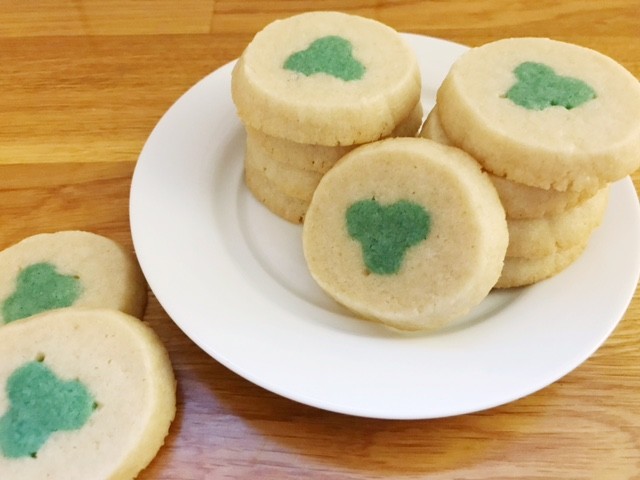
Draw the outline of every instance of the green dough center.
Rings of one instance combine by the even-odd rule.
[[[58,273],[55,266],[49,263],[44,262],[30,265],[21,271],[17,277],[15,291],[2,303],[2,314],[5,323],[30,316],[41,312],[73,305],[80,295],[82,289],[80,280],[76,277],[67,275],[62,275]]]
[[[557,75],[551,67],[540,63],[524,62],[517,66],[514,71],[517,81],[508,91],[505,96],[516,104],[530,110],[542,110],[555,106],[560,106],[570,110],[596,98],[596,93],[591,86],[579,79]]]
[[[6,390],[11,407],[0,419],[0,450],[4,456],[10,458],[31,457],[36,458],[39,450],[54,432],[76,430],[84,426],[97,405],[85,385],[77,380],[63,381],[43,363],[39,361],[33,361],[25,364],[14,371],[7,381]]]
[[[346,224],[349,235],[360,243],[364,262],[369,271],[381,275],[389,275],[396,274],[400,271],[407,249],[425,240],[430,232],[431,224],[431,215],[420,205],[406,200],[402,200],[385,206],[380,205],[376,199],[359,201],[351,205],[346,212]]]
[[[347,40],[339,36],[324,36],[313,41],[307,49],[296,52],[289,56],[283,65],[285,69],[309,76],[320,73],[324,73],[346,81],[360,80],[364,75],[366,68],[352,55],[352,44]]]

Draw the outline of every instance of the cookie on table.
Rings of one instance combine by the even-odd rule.
[[[507,257],[518,257],[535,258],[548,256],[560,250],[565,250],[576,245],[586,243],[594,230],[599,226],[604,216],[607,204],[609,187],[600,190],[596,195],[582,203],[559,214],[531,219],[508,219],[509,239],[509,246],[507,250]]]
[[[558,274],[567,268],[572,264],[580,257],[587,247],[588,241],[560,250],[545,256],[525,258],[523,257],[506,257],[501,275],[495,286],[500,289],[528,286],[552,277]]]
[[[533,187],[504,178],[490,173],[490,177],[497,191],[509,219],[528,219],[559,214],[583,202],[594,195],[601,188],[590,188],[579,191],[562,191]],[[421,129],[420,136],[434,140],[446,145],[453,145],[452,141],[448,138],[441,125],[437,105],[429,113]]]
[[[273,22],[256,34],[235,65],[232,75],[232,96],[242,123],[265,134],[305,144],[315,144],[331,146],[360,144],[379,139],[390,134],[403,119],[407,118],[420,99],[421,79],[416,56],[397,31],[379,22],[362,17],[338,12],[309,12]]]
[[[139,266],[133,254],[111,239],[85,231],[61,231],[59,232],[38,234],[24,239],[0,252],[0,325],[51,309],[66,307],[99,307],[116,309],[141,318],[147,303],[147,286]]]
[[[546,189],[581,191],[598,189],[631,173],[640,165],[640,84],[632,74],[609,57],[588,48],[544,38],[511,38],[497,41],[469,50],[456,61],[437,92],[438,113],[444,130],[453,143],[471,154],[491,173],[521,183]]]
[[[496,282],[501,272],[508,242],[508,232],[503,209],[493,185],[475,160],[461,150],[421,138],[397,138],[379,141],[359,147],[348,153],[324,176],[314,194],[303,224],[303,251],[311,275],[330,296],[362,317],[402,330],[418,330],[439,328],[463,315],[483,300]]]
[[[132,479],[151,462],[164,442],[175,413],[175,379],[167,352],[157,335],[139,319],[115,310],[66,308],[47,312],[11,323],[0,329],[0,477],[8,479],[60,479],[71,480],[102,479]]]

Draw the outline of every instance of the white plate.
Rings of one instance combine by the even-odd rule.
[[[302,403],[337,412],[368,417],[403,419],[432,418],[468,413],[507,403],[545,387],[577,367],[601,345],[622,317],[635,290],[640,269],[640,208],[629,177],[613,185],[607,215],[583,256],[565,272],[531,287],[493,293],[476,309],[456,325],[438,333],[403,335],[355,318],[332,301],[315,284],[306,270],[301,247],[301,229],[274,216],[253,198],[242,183],[244,134],[230,97],[230,63],[217,70],[188,90],[165,114],[151,134],[140,155],[133,178],[130,201],[131,228],[136,252],[151,288],[171,318],[204,351],[236,373],[269,390]],[[436,39],[406,34],[407,39],[418,54],[423,75],[425,111],[433,106],[436,90],[452,63],[467,47]]]

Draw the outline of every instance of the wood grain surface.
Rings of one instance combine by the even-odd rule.
[[[237,57],[256,32],[272,20],[307,10],[340,10],[378,19],[401,31],[425,34],[474,46],[506,36],[547,36],[594,48],[616,59],[636,76],[640,76],[640,4],[637,0],[508,2],[501,0],[457,1],[355,1],[209,0],[4,0],[0,4],[0,249],[37,232],[79,228],[106,235],[132,248],[128,216],[128,195],[136,159],[149,133],[164,112],[189,87],[216,68]],[[199,349],[174,324],[151,293],[145,320],[158,332],[168,348],[178,379],[178,414],[163,449],[139,479],[444,479],[640,479],[640,297],[637,291],[627,313],[610,338],[588,361],[559,381],[526,398],[483,412],[438,420],[388,421],[349,417],[298,404],[261,389],[226,369]],[[640,185],[640,173],[632,175],[637,190]]]

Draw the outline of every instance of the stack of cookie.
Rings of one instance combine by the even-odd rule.
[[[301,223],[315,189],[323,175],[345,154],[356,146],[390,136],[414,136],[420,128],[422,118],[420,73],[415,55],[395,30],[374,20],[336,12],[310,12],[271,23],[254,37],[236,64],[232,76],[232,96],[240,118],[246,128],[245,180],[249,188],[257,198],[276,214],[292,222]]]
[[[505,265],[497,286],[502,288],[528,285],[549,277],[567,267],[583,252],[592,233],[601,221],[605,210],[609,184],[633,172],[640,164],[640,85],[630,73],[611,59],[595,51],[574,45],[542,38],[518,38],[498,41],[470,50],[455,63],[438,91],[436,105],[423,125],[421,136],[461,148],[475,157],[490,174],[506,211],[510,237]]]

